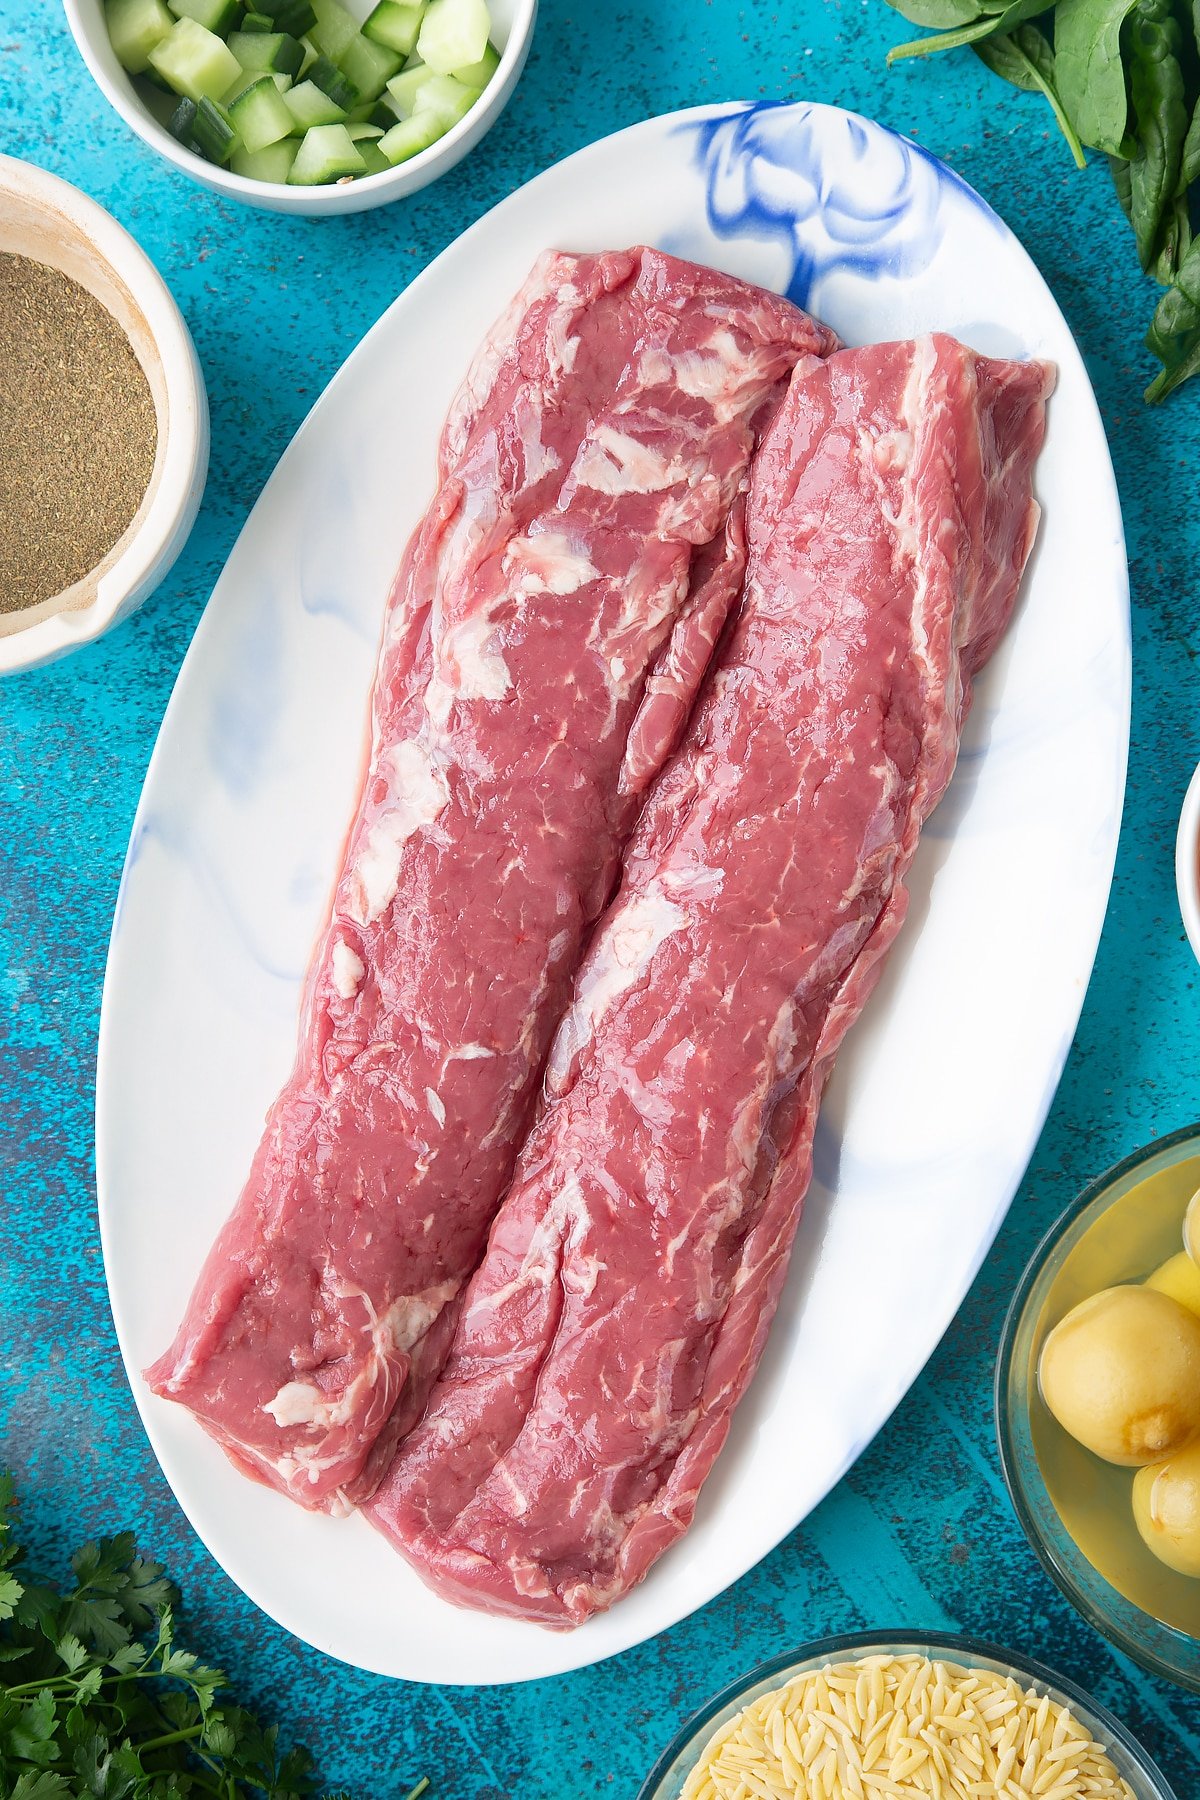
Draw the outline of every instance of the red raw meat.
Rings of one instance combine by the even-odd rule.
[[[905,877],[924,821],[952,775],[972,678],[1006,628],[1037,521],[1030,485],[1053,375],[1044,364],[993,362],[939,337],[843,352],[801,370],[755,464],[748,515],[749,567],[742,604],[682,746],[652,790],[626,855],[622,884],[586,957],[550,1056],[546,1099],[467,1295],[452,1351],[423,1421],[402,1446],[368,1513],[438,1591],[464,1605],[570,1626],[621,1597],[684,1530],[764,1346],[809,1181],[815,1117],[836,1049],[866,1000],[906,911]]]
[[[451,1338],[461,1288],[477,1262],[526,1129],[547,1044],[566,1003],[585,937],[609,895],[640,790],[661,766],[682,725],[744,569],[744,493],[757,430],[774,411],[795,362],[831,348],[833,337],[784,300],[722,274],[648,251],[545,257],[477,357],[442,434],[437,495],[409,547],[389,605],[375,693],[373,751],[329,922],[308,977],[296,1068],[272,1110],[245,1191],[208,1258],[173,1346],[147,1373],[154,1391],[188,1406],[240,1467],[313,1509],[339,1510],[371,1491],[399,1436],[418,1414]]]

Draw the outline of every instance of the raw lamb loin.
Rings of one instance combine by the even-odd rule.
[[[923,823],[952,775],[972,678],[1006,628],[1037,521],[1030,485],[1053,375],[1045,365],[990,361],[939,337],[842,352],[801,370],[755,464],[748,513],[749,568],[740,608],[682,745],[652,790],[625,857],[622,883],[588,953],[550,1056],[546,1098],[467,1294],[452,1351],[423,1421],[407,1439],[368,1513],[441,1594],[470,1606],[568,1626],[613,1603],[685,1529],[764,1346],[808,1184],[816,1113],[836,1049],[866,1000],[906,912],[905,878]]]
[[[451,1337],[460,1291],[479,1258],[530,1116],[546,1049],[566,1002],[585,936],[607,900],[640,792],[674,744],[744,571],[744,494],[758,429],[775,410],[794,364],[831,349],[833,336],[785,300],[722,274],[646,250],[545,258],[478,355],[443,430],[437,494],[407,553],[390,601],[376,684],[371,758],[329,921],[308,976],[296,1067],[272,1110],[245,1190],[205,1264],[173,1346],[147,1373],[154,1390],[189,1407],[241,1468],[311,1508],[336,1511],[369,1493],[436,1374]]]

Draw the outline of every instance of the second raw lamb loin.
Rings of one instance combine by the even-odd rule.
[[[837,1046],[863,1006],[906,912],[906,876],[923,824],[953,772],[971,681],[1007,625],[1036,524],[1031,485],[1052,377],[1045,365],[989,361],[940,337],[842,352],[799,371],[755,466],[748,513],[749,566],[740,609],[683,744],[651,792],[626,857],[622,884],[591,945],[550,1057],[546,1099],[467,1295],[452,1352],[422,1422],[406,1440],[368,1513],[438,1591],[467,1606],[572,1626],[622,1596],[685,1529],[764,1346],[808,1185],[816,1114]]]
[[[783,298],[652,250],[545,257],[477,357],[443,431],[436,498],[410,545],[390,602],[376,683],[371,759],[329,920],[307,979],[297,1064],[272,1110],[245,1190],[207,1260],[173,1346],[147,1373],[154,1390],[188,1407],[241,1468],[313,1509],[338,1510],[369,1493],[422,1402],[450,1341],[461,1290],[479,1257],[529,1119],[545,1054],[589,930],[606,901],[638,800],[675,741],[743,573],[744,490],[758,431],[777,405],[794,364],[830,349],[832,336]]]

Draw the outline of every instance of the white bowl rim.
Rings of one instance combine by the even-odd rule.
[[[117,559],[101,578],[94,601],[78,609],[58,612],[0,639],[0,674],[26,669],[100,636],[117,617],[130,595],[149,577],[181,525],[188,524],[199,502],[199,477],[207,451],[207,401],[196,352],[179,308],[154,264],[133,237],[101,205],[72,184],[34,164],[0,153],[0,191],[64,218],[91,246],[129,293],[144,318],[161,362],[166,394],[166,431],[161,443],[162,465],[156,490],[146,514]]]
[[[99,88],[129,126],[149,145],[191,178],[242,201],[274,203],[283,195],[297,196],[296,205],[312,213],[341,212],[344,189],[338,186],[301,188],[239,175],[216,164],[201,162],[202,173],[197,173],[198,156],[184,147],[141,106],[128,86],[115,84],[96,56],[82,14],[86,5],[102,15],[102,0],[64,0],[65,13],[77,46]],[[538,0],[515,0],[514,19],[497,69],[470,111],[430,147],[388,170],[357,178],[353,185],[358,192],[376,196],[370,204],[385,204],[394,189],[397,200],[412,191],[412,175],[434,168],[444,160],[448,168],[458,160],[457,148],[469,131],[485,135],[508,100],[513,72],[524,61],[536,19]]]
[[[1175,855],[1175,881],[1180,909],[1187,937],[1195,956],[1200,960],[1200,764],[1190,779],[1182,806],[1176,838]]]

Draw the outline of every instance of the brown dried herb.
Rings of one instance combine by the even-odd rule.
[[[95,567],[124,533],[141,503],[153,470],[157,439],[156,411],[146,376],[124,331],[97,297],[58,270],[23,256],[0,253],[0,614],[29,607],[57,595]]]

